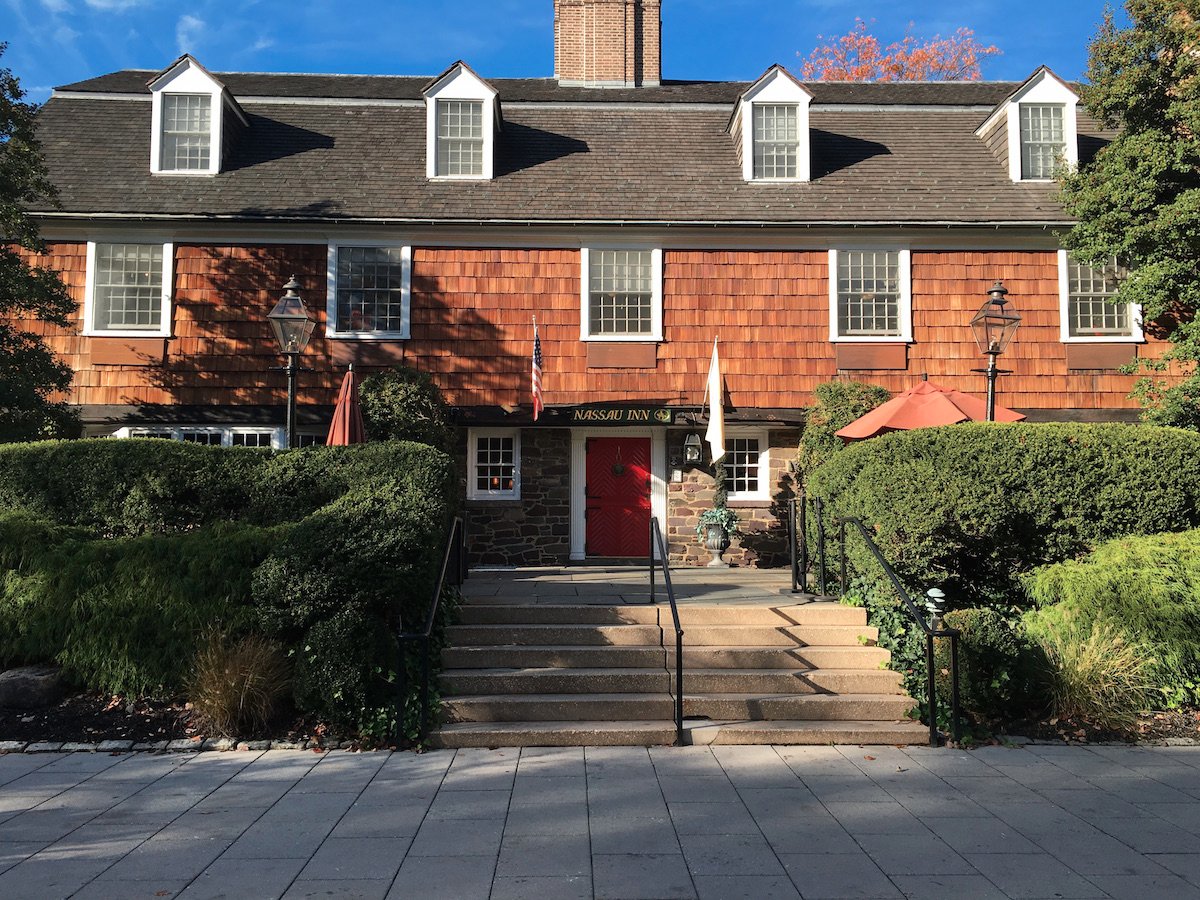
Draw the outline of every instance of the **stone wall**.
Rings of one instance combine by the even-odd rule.
[[[787,536],[788,501],[794,496],[794,476],[789,473],[787,465],[794,457],[800,431],[793,429],[768,430],[770,501],[728,501],[741,521],[741,534],[734,538],[724,558],[735,566],[773,567],[786,566],[790,560]],[[689,566],[705,565],[711,557],[695,531],[698,516],[712,505],[715,488],[711,462],[698,466],[683,466],[682,482],[668,482],[668,510],[666,532],[671,565]],[[668,459],[683,459],[683,443],[687,432],[671,431],[668,435]]]
[[[517,500],[465,500],[464,509],[468,562],[470,566],[541,566],[566,564],[569,558],[570,474],[570,430],[534,428],[521,431],[521,498]],[[463,474],[465,491],[467,431],[463,428],[460,438],[460,470]]]

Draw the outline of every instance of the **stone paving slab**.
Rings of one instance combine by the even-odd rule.
[[[793,747],[486,749],[390,754],[256,752],[85,755],[60,752],[0,754],[0,897],[9,898],[396,898],[626,900],[657,898],[1123,898],[1200,896],[1200,749],[1042,746],[970,752],[921,748]]]

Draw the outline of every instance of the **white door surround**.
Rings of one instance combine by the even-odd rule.
[[[570,561],[582,561],[586,559],[586,440],[591,437],[639,437],[651,439],[651,515],[657,518],[665,533],[667,506],[666,456],[666,428],[631,427],[571,428],[570,523]]]

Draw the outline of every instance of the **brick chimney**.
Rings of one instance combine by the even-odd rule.
[[[661,0],[555,0],[555,76],[561,84],[607,87],[658,86],[661,74]]]

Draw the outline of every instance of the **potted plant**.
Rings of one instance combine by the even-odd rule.
[[[707,566],[718,567],[727,565],[721,556],[730,545],[730,538],[737,533],[739,521],[735,513],[723,504],[706,510],[700,514],[696,528],[697,536],[705,538],[705,545],[712,557]]]

